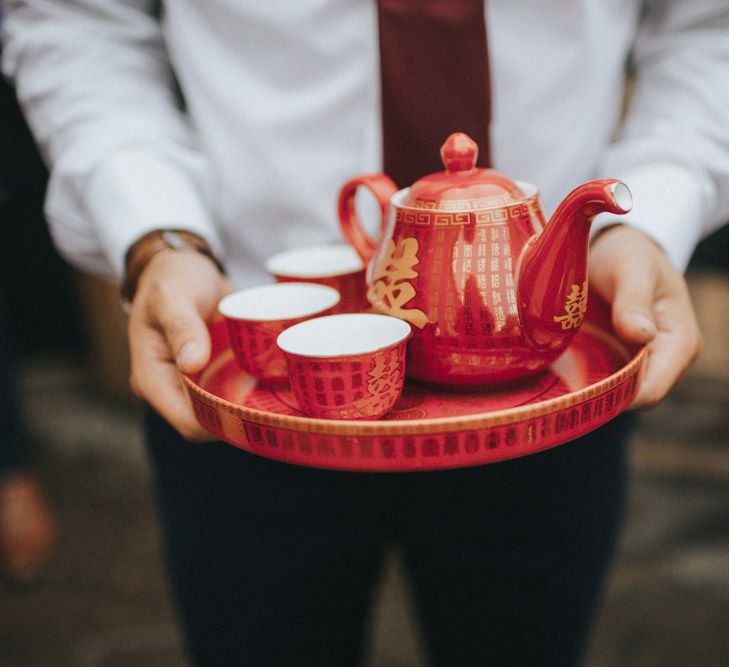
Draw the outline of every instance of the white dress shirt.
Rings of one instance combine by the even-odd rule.
[[[237,288],[266,281],[263,260],[281,249],[340,240],[335,205],[339,186],[353,175],[381,170],[377,20],[374,0],[166,0],[161,22],[155,17],[153,0],[5,0],[3,71],[13,79],[32,128],[51,168],[46,210],[57,245],[75,265],[118,278],[127,246],[148,230],[164,227],[187,228],[207,238],[223,257]],[[549,213],[574,186],[596,177],[620,177],[630,186],[635,200],[629,220],[658,240],[678,267],[684,268],[697,240],[729,219],[729,0],[487,0],[487,18],[493,94],[492,147],[495,167],[508,176],[536,184]],[[637,81],[622,130],[616,131],[622,113],[624,68],[630,53]],[[173,70],[186,103],[183,113],[173,83]]]

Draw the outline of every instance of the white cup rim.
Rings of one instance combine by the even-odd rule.
[[[411,334],[411,326],[405,321],[391,316],[371,313],[352,313],[318,317],[289,327],[278,336],[277,343],[280,349],[288,354],[312,359],[339,358],[374,353],[398,345],[409,338]]]
[[[263,322],[274,322],[298,319],[302,317],[310,317],[325,312],[339,303],[341,296],[337,289],[329,286],[304,282],[291,282],[257,286],[236,291],[223,298],[218,305],[218,311],[224,318],[240,321]]]
[[[264,266],[271,275],[294,278],[309,279],[341,276],[359,272],[365,269],[364,264],[353,248],[347,244],[334,244],[332,245],[318,245],[295,248],[277,253],[266,260]]]

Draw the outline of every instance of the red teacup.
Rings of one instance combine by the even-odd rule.
[[[369,308],[366,293],[365,266],[357,253],[351,246],[344,244],[302,247],[278,253],[269,258],[265,264],[267,270],[279,282],[310,282],[322,284],[335,288],[341,295],[341,302],[334,308],[334,313],[346,313],[361,312]]]
[[[309,283],[281,283],[250,288],[235,292],[222,299],[218,307],[219,312],[226,320],[230,344],[237,362],[242,369],[261,381],[268,382],[284,381],[287,377],[286,359],[276,344],[276,337],[288,327],[316,316],[330,314],[341,298],[335,289],[327,286]]]
[[[409,323],[397,318],[381,315],[360,313],[356,314],[341,314],[317,318],[293,326],[280,334],[276,342],[287,358],[291,388],[303,412],[317,418],[357,420],[379,418],[391,410],[402,392],[405,376],[405,360],[406,342],[412,335]]]

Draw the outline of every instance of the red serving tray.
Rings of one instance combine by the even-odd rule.
[[[642,347],[625,347],[611,328],[608,308],[601,302],[591,299],[583,326],[565,353],[542,376],[497,390],[457,393],[407,381],[404,392],[392,412],[380,420],[354,421],[315,419],[302,414],[288,386],[276,389],[257,385],[256,380],[239,369],[229,348],[226,329],[221,321],[211,324],[212,350],[211,362],[198,374],[184,377],[199,422],[216,437],[252,453],[290,463],[323,468],[357,471],[415,471],[463,467],[490,463],[535,453],[568,442],[597,428],[628,408],[636,392],[645,351]]]

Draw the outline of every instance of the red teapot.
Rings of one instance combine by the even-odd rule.
[[[454,133],[440,148],[445,171],[426,176],[400,192],[394,182],[384,174],[364,175],[344,184],[337,205],[342,233],[367,265],[367,297],[373,311],[401,318],[412,324],[413,336],[408,347],[407,376],[438,385],[467,388],[484,387],[528,377],[547,368],[565,350],[583,322],[587,304],[587,269],[589,230],[593,218],[601,212],[626,213],[633,204],[628,186],[615,179],[594,180],[576,188],[562,202],[547,223],[542,212],[537,189],[528,183],[511,180],[494,170],[475,167],[478,147],[466,134]],[[371,191],[381,206],[380,236],[376,242],[365,232],[355,209],[355,194],[362,185]]]

